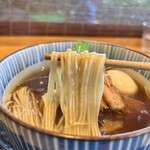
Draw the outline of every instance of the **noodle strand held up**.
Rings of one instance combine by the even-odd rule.
[[[46,98],[43,99],[44,104],[43,117],[43,122],[42,127],[48,130],[49,130],[53,131],[54,129],[55,124],[56,120],[57,109],[59,105],[60,97],[60,82],[59,75],[60,77],[59,69],[60,69],[58,65],[58,54],[60,53],[53,52],[51,61],[50,62],[50,66],[49,81],[47,94]]]
[[[47,97],[44,101],[43,128],[53,131],[55,125],[55,130],[60,130],[56,128],[61,126],[61,132],[67,134],[87,136],[100,136],[100,133],[98,125],[98,116],[100,108],[100,103],[102,96],[103,92],[104,78],[104,71],[105,55],[100,55],[95,53],[91,53],[85,52],[80,54],[80,55],[73,51],[69,50],[63,54],[58,53],[54,52],[51,56],[49,81]],[[59,104],[62,112],[62,116],[59,122],[56,123],[57,118],[57,111]],[[57,60],[59,55],[61,59],[60,65]],[[59,67],[59,73],[57,72]]]

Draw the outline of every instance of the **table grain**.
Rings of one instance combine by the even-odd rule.
[[[9,55],[16,51],[29,46],[43,43],[61,41],[65,41],[82,40],[88,40],[105,42],[122,45],[129,48],[139,51],[141,50],[141,38],[139,37],[108,37],[90,36],[0,36],[0,60],[1,60],[8,55]]]

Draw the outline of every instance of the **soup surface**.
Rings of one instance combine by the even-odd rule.
[[[113,92],[119,94],[122,100],[121,103],[123,103],[123,107],[119,108],[114,108],[113,110],[113,106],[111,106],[109,101],[106,102],[107,96],[109,97],[110,96],[111,98],[111,93],[109,93],[105,93],[107,94],[103,96],[104,102],[102,99],[101,107],[99,114],[98,120],[100,131],[102,135],[115,134],[128,132],[140,129],[146,127],[150,125],[150,101],[146,96],[139,86],[138,85],[139,90],[136,94],[132,95],[123,94],[118,91],[118,89],[113,87],[114,88],[111,88]],[[28,87],[32,92],[35,96],[37,104],[38,105],[41,116],[42,116],[43,112],[43,104],[42,97],[47,91],[48,83],[48,79],[49,69],[45,68],[44,68],[40,70],[42,71],[33,72],[35,73],[29,75],[24,79],[17,83],[12,93],[14,93],[23,87]],[[106,92],[108,89],[108,92],[109,92],[110,88],[107,84],[106,87]],[[109,76],[107,72],[105,74],[105,79]],[[57,115],[59,119],[59,115],[62,113],[60,109],[60,114],[57,114]],[[11,105],[6,106],[11,108]],[[109,78],[111,81],[110,77]]]

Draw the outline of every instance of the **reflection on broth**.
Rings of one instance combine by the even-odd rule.
[[[12,93],[8,96],[7,101],[5,106],[8,111],[24,121],[25,121],[31,124],[51,131],[52,129],[57,132],[70,134],[81,135],[87,135],[98,136],[102,135],[123,133],[132,131],[140,129],[146,127],[150,125],[150,101],[144,91],[142,87],[131,76],[121,70],[119,71],[122,78],[117,77],[118,83],[114,80],[114,76],[110,75],[113,73],[114,69],[108,70],[105,71],[104,80],[104,92],[102,89],[102,96],[96,109],[98,109],[98,114],[97,118],[99,134],[96,133],[96,129],[90,129],[88,119],[88,111],[83,112],[82,107],[79,113],[84,113],[86,117],[75,114],[75,116],[65,116],[65,106],[62,110],[62,103],[66,104],[66,101],[64,99],[60,104],[59,101],[50,105],[49,105],[47,100],[47,96],[49,77],[49,69],[43,69],[41,72],[37,71],[20,81],[14,89]],[[51,116],[51,122],[54,122],[54,124],[50,123],[42,117],[45,115],[49,115],[51,113],[56,113],[56,115]],[[81,125],[88,130],[93,133],[90,134],[85,131],[81,134],[77,132],[75,128],[81,129]],[[71,117],[75,120],[71,126],[68,128],[69,124],[66,125],[67,120]],[[122,84],[126,88],[125,82],[129,85],[129,89],[123,89],[120,85]],[[57,83],[54,83],[54,93],[58,87]],[[55,98],[63,98],[57,92]],[[74,104],[78,107],[80,106],[76,104],[81,102],[75,100]],[[77,88],[81,87],[81,78],[78,84]],[[78,97],[80,97],[80,93],[79,89],[75,89],[78,91]],[[123,74],[129,75],[126,80]],[[79,120],[83,120],[81,122],[77,122],[77,117],[79,117]],[[73,78],[77,80],[76,76]],[[57,82],[60,79],[56,79]],[[133,87],[130,89],[130,85]],[[77,95],[72,95],[75,97]],[[47,109],[49,111],[44,111]],[[73,60],[75,59],[73,56]],[[62,86],[60,83],[60,87]],[[53,112],[51,111],[53,108]],[[93,125],[96,128],[96,123],[95,126]],[[77,113],[75,109],[76,114]]]

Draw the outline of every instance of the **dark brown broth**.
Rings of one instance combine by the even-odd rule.
[[[132,131],[146,127],[150,125],[150,100],[148,100],[144,93],[140,90],[138,94],[133,97],[126,96],[122,95],[123,97],[123,99],[126,105],[126,107],[123,111],[117,112],[113,111],[109,109],[101,111],[100,110],[99,117],[99,123],[100,129],[103,135],[108,134],[114,134],[128,132]],[[32,74],[23,81],[20,82],[15,90],[16,90],[20,87],[24,86],[28,86],[29,88],[33,89],[34,94],[38,97],[39,100],[41,100],[40,96],[41,97],[45,92],[46,94],[48,83],[48,77],[49,71],[48,69],[37,73]],[[108,120],[112,122],[112,125],[109,127],[113,127],[113,122],[118,120],[122,122],[123,124],[124,125],[120,128],[111,132],[108,132],[103,126],[104,122],[108,121]]]
[[[147,100],[147,103],[144,103],[129,97],[124,97],[124,100],[126,107],[125,109],[119,112],[116,112],[109,109],[104,110],[99,113],[99,124],[102,128],[101,132],[103,133],[101,134],[112,134],[123,133],[137,130],[145,127],[150,126],[150,107]],[[110,132],[103,126],[104,122],[108,121],[108,120],[112,122],[112,128],[116,124],[113,124],[113,122],[118,121],[122,121],[123,124],[122,127],[117,129]],[[111,125],[110,126],[111,128]]]
[[[24,86],[26,86],[32,89],[34,89],[32,90],[40,93],[42,94],[42,95],[47,92],[48,80],[49,69],[47,69],[45,70],[43,72],[43,70],[37,73],[32,74],[29,76],[24,80],[20,82],[17,86],[17,88]]]

